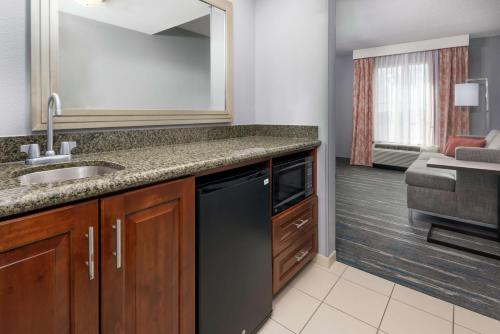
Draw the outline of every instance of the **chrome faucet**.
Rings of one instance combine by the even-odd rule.
[[[71,151],[77,146],[75,142],[62,142],[59,155],[56,155],[53,149],[53,117],[62,115],[61,101],[57,93],[52,93],[48,100],[47,119],[47,151],[45,152],[45,156],[41,157],[39,146],[38,144],[32,144],[22,145],[20,150],[28,155],[24,163],[31,165],[70,161],[71,159]]]
[[[48,100],[47,115],[47,150],[45,154],[46,157],[51,156],[55,156],[55,153],[53,149],[53,117],[62,115],[61,107],[61,103],[59,95],[55,93],[52,93]]]

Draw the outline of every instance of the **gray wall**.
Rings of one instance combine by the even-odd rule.
[[[494,37],[471,39],[470,46],[470,78],[488,77],[490,86],[490,98],[491,128],[500,129],[500,36]],[[335,62],[336,66],[335,73],[335,88],[336,124],[335,128],[336,140],[336,153],[338,157],[350,157],[352,138],[352,92],[353,68],[352,55],[343,55],[337,55]],[[480,135],[486,134],[485,125],[484,105],[479,108],[471,108],[471,134]]]
[[[327,198],[326,202],[327,208],[327,215],[328,249],[327,255],[336,250],[336,149],[335,126],[336,121],[335,114],[336,109],[335,106],[336,100],[335,93],[335,76],[337,68],[335,63],[336,49],[336,0],[329,0],[328,5],[329,14],[328,25],[328,102],[328,140],[329,146],[327,152],[327,171],[326,175],[327,189]]]
[[[472,39],[470,45],[470,78],[481,78],[486,77],[489,79],[489,83],[491,126],[492,129],[500,129],[500,36],[495,37]],[[483,105],[479,108],[471,108],[471,133],[478,135],[485,134],[485,108],[483,100]]]
[[[211,105],[211,89],[210,85],[211,65],[210,38],[180,29],[173,29],[154,36],[68,14],[60,14],[60,80],[59,91],[64,108],[132,108],[165,109],[209,109]]]
[[[234,91],[233,95],[234,101],[234,124],[253,124],[255,121],[255,0],[236,0],[234,4],[234,34],[235,36],[233,44],[234,50],[234,68],[233,72],[234,80]]]
[[[337,55],[335,59],[335,111],[336,123],[335,131],[336,153],[337,157],[349,158],[351,154],[352,134],[352,94],[353,72],[353,63],[352,54],[346,55]]]
[[[319,134],[322,144],[318,152],[318,182],[319,210],[318,214],[319,246],[319,253],[328,256],[332,250],[334,240],[329,240],[330,223],[328,219],[329,202],[328,193],[328,157],[329,143],[328,110],[329,94],[328,86],[329,80],[329,0],[257,0],[255,15],[255,123],[276,124],[319,125]]]

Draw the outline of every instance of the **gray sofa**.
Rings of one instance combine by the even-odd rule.
[[[443,154],[431,152],[424,152],[419,157],[408,169],[405,176],[407,187],[407,201],[411,219],[413,209],[421,212],[471,223],[493,227],[497,225],[497,199],[498,195],[496,175],[484,175],[473,172],[446,170],[427,167],[427,161],[431,158],[436,157],[450,159],[454,159]],[[500,163],[500,130],[492,130],[485,139],[487,143],[485,148],[472,148],[460,147],[456,149],[456,159],[464,161],[474,161]]]

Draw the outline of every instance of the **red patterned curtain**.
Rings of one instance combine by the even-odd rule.
[[[352,140],[351,165],[372,166],[372,153],[373,131],[373,92],[374,58],[354,59],[353,97],[353,123]]]
[[[439,108],[438,121],[439,127],[438,134],[438,143],[440,152],[443,152],[449,136],[465,135],[469,134],[469,111],[467,107],[454,107],[454,89],[455,84],[463,83],[468,79],[469,71],[469,47],[458,47],[439,50]]]

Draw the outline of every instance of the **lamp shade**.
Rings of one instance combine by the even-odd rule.
[[[455,84],[455,100],[454,106],[465,106],[470,107],[475,106],[479,106],[479,83],[466,83],[462,84]]]

